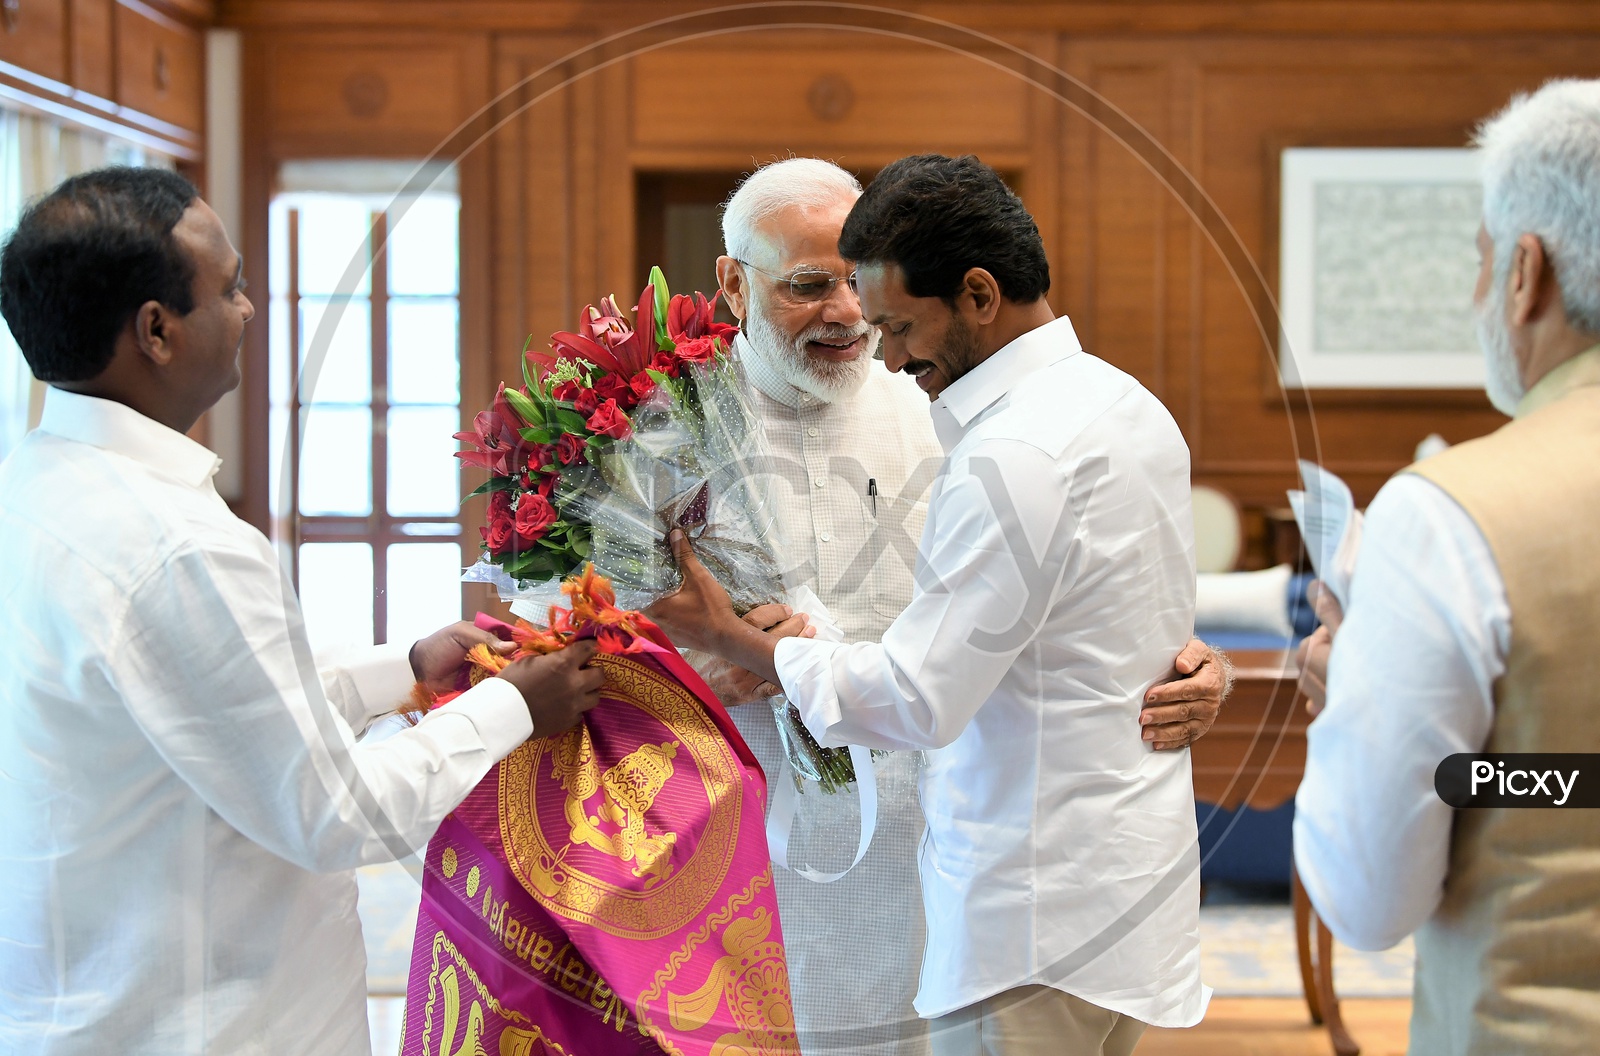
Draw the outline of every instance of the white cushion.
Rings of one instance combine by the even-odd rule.
[[[1252,572],[1202,573],[1197,576],[1195,627],[1207,630],[1223,630],[1269,634],[1287,639],[1294,637],[1287,604],[1288,585],[1294,571],[1289,564],[1284,564],[1265,570]]]

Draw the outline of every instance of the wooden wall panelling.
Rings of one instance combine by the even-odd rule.
[[[200,130],[204,124],[204,40],[202,32],[136,0],[118,0],[113,15],[113,34],[115,45],[115,88],[118,103],[178,129]]]
[[[1430,392],[1313,394],[1314,419],[1298,416],[1299,451],[1290,440],[1290,419],[1243,287],[1175,198],[1156,193],[1160,184],[1082,118],[1068,117],[1065,129],[1070,177],[1063,199],[1067,217],[1067,279],[1089,348],[1128,368],[1161,395],[1183,426],[1192,451],[1196,480],[1226,487],[1246,503],[1276,507],[1294,479],[1294,455],[1318,455],[1350,480],[1362,502],[1410,459],[1413,446],[1430,430],[1457,441],[1489,431],[1501,421],[1481,395]],[[1113,41],[1075,39],[1063,46],[1068,67],[1154,131],[1211,194],[1276,291],[1277,153],[1286,145],[1460,144],[1476,121],[1504,104],[1515,89],[1532,87],[1557,71],[1593,75],[1599,65],[1588,42],[1350,41],[1309,40]]]
[[[485,60],[472,58],[477,52],[463,43],[484,38],[473,34],[444,35],[374,30],[307,34],[293,33],[273,34],[263,40],[265,58],[262,82],[252,87],[261,93],[273,153],[279,157],[422,157],[442,143],[485,97],[482,87],[491,75]]]
[[[977,152],[1000,169],[1026,169],[1030,148],[1030,88],[1025,82],[977,61],[926,45],[861,31],[796,30],[751,31],[672,45],[633,59],[633,157],[639,166],[668,169],[741,170],[789,154],[826,156],[852,169],[876,169],[898,157],[922,151]],[[715,76],[685,76],[685,70],[715,71]]]
[[[31,0],[25,3],[3,10],[4,20],[0,25],[0,61],[26,70],[59,83],[66,83],[69,75],[67,36],[68,11],[66,0]]]
[[[142,3],[138,0],[25,0],[0,9],[0,96],[50,117],[97,133],[114,135],[174,156],[194,175],[203,149],[204,103],[203,35],[201,29],[210,14],[209,4]]]
[[[1275,261],[1277,150],[1291,142],[1302,145],[1394,144],[1397,132],[1414,141],[1465,144],[1472,125],[1503,105],[1515,90],[1531,88],[1558,70],[1593,75],[1599,65],[1591,48],[1557,43],[1437,41],[1422,45],[1400,42],[1285,41],[1210,47],[1196,54],[1200,72],[1202,178],[1261,262]],[[1204,417],[1198,473],[1235,479],[1234,491],[1274,495],[1293,480],[1287,418],[1272,386],[1260,380],[1273,371],[1240,295],[1210,255],[1205,282]],[[1316,456],[1349,479],[1361,502],[1368,500],[1385,479],[1409,461],[1416,443],[1433,430],[1455,442],[1490,431],[1502,421],[1477,394],[1465,407],[1459,398],[1416,391],[1400,396],[1363,394],[1358,402],[1313,399],[1315,433],[1305,418],[1300,453]],[[1268,283],[1276,290],[1276,274],[1268,272]]]
[[[115,92],[115,72],[113,58],[113,31],[115,0],[70,0],[71,21],[70,58],[72,84],[79,90],[109,101]]]
[[[632,142],[641,148],[678,146],[687,143],[745,149],[769,145],[781,152],[857,148],[917,150],[932,142],[960,143],[976,154],[995,148],[1015,150],[1028,140],[1028,88],[1005,73],[940,50],[862,33],[792,31],[747,33],[668,48],[635,58],[637,92]],[[684,76],[685,69],[716,70],[715,77]]]
[[[1366,35],[1424,37],[1447,35],[1497,36],[1521,33],[1560,35],[1600,32],[1600,9],[1590,0],[1539,0],[1535,2],[1495,2],[1491,0],[1201,0],[1003,0],[897,1],[893,6],[915,10],[918,14],[996,31],[1106,36],[1179,34],[1257,36],[1307,33],[1349,37]],[[524,0],[243,0],[220,0],[221,15],[228,24],[261,28],[368,24],[457,31],[470,28],[522,33],[562,33],[604,25],[608,31],[713,6],[720,0],[591,0],[587,2],[537,3]],[[799,12],[814,22],[821,17],[815,7]]]
[[[501,105],[503,114],[520,111],[497,131],[490,146],[496,173],[494,199],[500,212],[495,227],[496,288],[494,365],[499,378],[518,378],[521,348],[529,337],[541,347],[553,331],[573,329],[583,306],[612,291],[605,283],[617,284],[612,259],[623,259],[620,248],[605,244],[618,221],[601,217],[602,210],[626,208],[631,180],[624,135],[626,115],[613,112],[620,88],[603,83],[609,71],[592,71],[583,59],[562,62],[593,40],[587,35],[500,38],[496,45],[496,85],[499,92],[534,78]],[[620,221],[628,225],[631,252],[631,210]],[[618,284],[615,290],[626,300],[626,284]],[[523,109],[537,94],[544,97]]]
[[[1028,154],[1021,182],[1025,185],[1017,189],[1037,224],[1051,265],[1052,286],[1049,298],[1057,313],[1066,311],[1062,272],[1056,263],[1063,257],[1065,242],[1065,215],[1062,206],[1063,149],[1061,112],[1064,105],[1052,94],[1043,90],[1032,80],[1018,80],[1023,89],[1023,103]],[[1053,35],[1029,35],[1009,41],[1046,63],[1057,64],[1059,47]]]

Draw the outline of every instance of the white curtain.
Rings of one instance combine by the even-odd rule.
[[[32,114],[0,108],[0,238],[9,237],[25,204],[76,173],[108,165],[148,165],[172,168],[172,159],[126,141],[82,131]],[[0,458],[4,458],[38,420],[44,388],[33,378],[8,329],[0,321]]]

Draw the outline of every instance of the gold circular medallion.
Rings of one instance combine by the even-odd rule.
[[[723,884],[732,865],[742,809],[743,785],[739,760],[699,700],[682,685],[630,658],[601,653],[592,662],[606,673],[601,703],[590,715],[605,717],[605,724],[583,723],[562,735],[529,741],[501,762],[499,782],[501,832],[508,864],[530,895],[555,915],[587,923],[620,938],[651,939],[676,932],[700,915]]]

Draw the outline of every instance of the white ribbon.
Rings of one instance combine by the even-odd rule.
[[[853,744],[848,750],[855,773],[860,803],[860,820],[858,846],[853,861],[841,871],[826,873],[804,866],[791,866],[788,860],[788,847],[793,822],[798,810],[799,795],[792,766],[785,760],[785,771],[778,779],[778,787],[773,797],[767,821],[767,835],[772,863],[815,883],[831,883],[845,876],[862,860],[874,836],[878,818],[878,793],[871,750]]]

